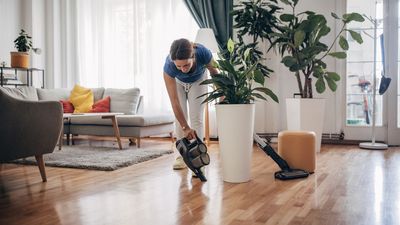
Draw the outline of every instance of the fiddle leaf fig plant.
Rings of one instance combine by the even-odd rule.
[[[243,1],[239,4],[234,6],[231,14],[234,18],[235,24],[233,27],[237,32],[237,36],[239,43],[238,54],[244,54],[245,49],[251,48],[253,49],[248,56],[253,63],[258,62],[257,67],[265,77],[269,77],[269,74],[273,71],[259,61],[264,60],[263,53],[259,48],[259,41],[267,41],[271,43],[271,38],[270,34],[273,33],[276,28],[278,20],[277,16],[282,8],[277,5],[277,0],[271,0],[267,1],[261,0],[251,0],[249,1]],[[251,39],[249,43],[245,40]],[[240,62],[240,57],[237,58]]]
[[[26,30],[21,29],[21,30],[18,37],[14,40],[15,47],[18,51],[19,52],[29,52],[29,51],[32,47],[32,43],[31,39],[33,39],[24,31]]]
[[[253,62],[250,57],[251,53],[254,49],[250,48],[246,49],[243,54],[238,54],[240,46],[236,44],[230,39],[227,44],[227,50],[229,54],[225,54],[228,56],[219,55],[220,59],[213,65],[220,70],[220,74],[211,75],[211,78],[204,80],[200,85],[206,85],[213,84],[214,89],[208,93],[204,94],[198,97],[207,96],[203,103],[209,102],[219,99],[221,100],[218,104],[250,104],[256,99],[268,100],[265,96],[268,96],[276,102],[278,102],[278,98],[270,89],[263,87],[265,80],[264,76],[257,66],[258,62]],[[233,57],[236,53],[237,57]],[[255,85],[256,82],[260,85]]]
[[[282,58],[282,62],[295,76],[297,80],[298,88],[302,98],[313,98],[312,79],[316,79],[315,86],[317,93],[323,93],[326,89],[327,85],[331,91],[336,91],[337,87],[337,83],[340,79],[340,74],[327,70],[327,65],[324,60],[329,56],[339,59],[343,59],[347,57],[346,51],[350,48],[345,36],[346,32],[359,44],[364,43],[361,35],[357,32],[347,28],[347,25],[351,22],[364,22],[364,17],[357,13],[348,13],[340,17],[334,13],[331,14],[333,18],[341,23],[341,27],[338,31],[333,42],[329,45],[325,44],[321,39],[330,33],[331,29],[327,24],[327,21],[324,15],[318,14],[312,11],[307,11],[296,13],[296,6],[300,0],[281,0],[281,2],[291,7],[291,13],[285,13],[280,15],[276,32],[270,35],[275,38],[270,49],[276,47],[281,54]],[[337,42],[342,50],[333,53],[333,48]]]

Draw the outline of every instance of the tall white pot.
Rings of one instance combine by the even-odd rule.
[[[228,105],[222,104],[216,106],[219,144],[220,148],[220,155],[222,166],[222,172],[223,180],[227,182],[238,183],[250,181],[251,175],[251,169],[253,138],[255,104],[236,104]]]
[[[315,146],[316,152],[320,152],[321,142],[322,136],[323,124],[325,109],[325,99],[319,99],[290,98],[286,99],[287,115],[287,130],[299,130],[314,131],[316,135],[316,141]]]

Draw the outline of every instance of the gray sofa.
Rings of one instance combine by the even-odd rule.
[[[143,99],[138,88],[125,89],[99,88],[92,88],[94,99],[95,102],[107,96],[111,96],[110,109],[111,112],[125,113],[122,115],[116,116],[121,136],[129,138],[132,143],[136,143],[139,148],[141,138],[151,136],[167,134],[172,138],[174,127],[174,118],[172,114],[146,114],[143,109]],[[66,134],[68,140],[70,135],[84,135],[107,136],[114,136],[114,132],[111,120],[106,120],[96,117],[84,117],[82,118],[72,118],[68,121],[64,123],[64,134]],[[28,100],[51,101],[67,100],[69,98],[71,89],[62,88],[54,89],[36,89],[32,87],[20,87],[13,92],[19,92],[18,97]]]

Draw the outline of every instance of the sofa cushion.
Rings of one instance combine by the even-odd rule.
[[[79,85],[75,85],[72,91],[69,99],[72,104],[73,104],[75,109],[73,113],[86,113],[90,111],[94,103],[93,93],[91,89],[83,87]]]
[[[107,88],[104,92],[104,97],[109,96],[110,96],[111,100],[110,108],[110,112],[120,112],[128,115],[132,115],[136,114],[137,107],[139,100],[140,90],[139,88],[123,89],[119,89]]]
[[[19,99],[23,100],[38,101],[38,96],[36,90],[37,89],[33,87],[21,86],[16,88],[12,87],[0,87],[4,92],[13,97]]]
[[[95,113],[106,112],[110,112],[110,98],[109,96],[105,97],[105,98],[98,101],[93,104],[92,109],[88,112]]]
[[[63,113],[73,113],[74,111],[74,107],[72,103],[68,100],[60,100],[61,105],[62,103],[63,109]]]
[[[174,123],[174,116],[170,114],[161,114],[159,115],[120,115],[116,116],[117,120],[119,126],[136,126],[141,127],[157,125],[163,124]],[[112,126],[112,122],[111,119],[102,119],[98,116],[94,116],[92,117],[85,117],[71,118],[71,124],[90,125],[105,125]]]
[[[37,92],[39,100],[48,100],[52,101],[67,100],[69,99],[70,93],[71,90],[66,88],[57,88],[55,89],[37,89]]]

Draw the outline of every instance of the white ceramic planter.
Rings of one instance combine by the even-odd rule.
[[[286,99],[287,115],[287,130],[299,130],[314,131],[316,135],[316,151],[320,152],[323,124],[325,109],[325,99],[313,99],[291,98]]]
[[[221,104],[223,105],[216,105],[219,144],[220,150],[220,157],[222,165],[222,172],[223,180],[227,182],[238,183],[250,181],[251,175],[251,169],[253,138],[255,104],[237,104],[227,105]]]

